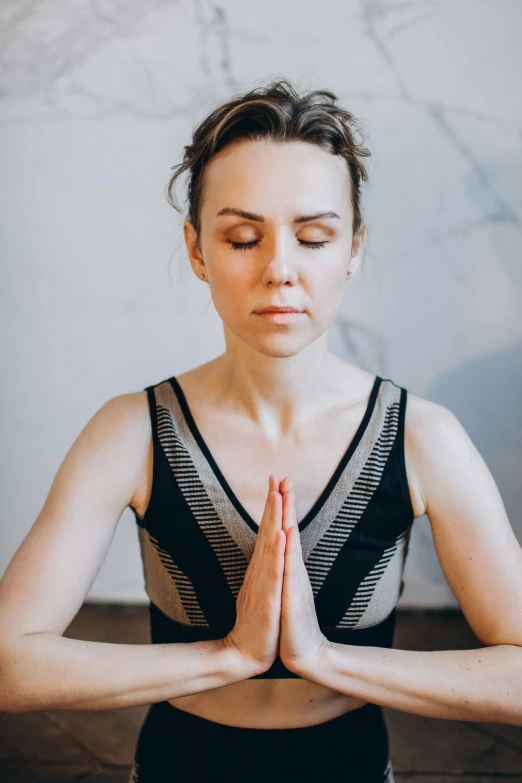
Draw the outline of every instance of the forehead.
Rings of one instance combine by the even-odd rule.
[[[272,217],[284,212],[294,212],[301,209],[303,213],[318,211],[319,207],[333,209],[342,217],[351,215],[349,195],[349,176],[346,162],[343,158],[332,154],[314,144],[303,142],[274,142],[263,140],[259,141],[241,141],[223,149],[211,160],[206,169],[202,209],[208,219],[214,220],[219,210],[224,206],[231,204]]]

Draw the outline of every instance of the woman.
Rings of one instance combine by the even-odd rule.
[[[335,357],[327,350],[327,331],[342,301],[345,280],[357,273],[366,236],[360,205],[360,181],[367,178],[362,159],[370,153],[355,139],[356,122],[329,91],[300,95],[284,80],[239,96],[219,107],[199,125],[168,190],[183,171],[189,172],[189,216],[183,228],[193,272],[208,286],[224,326],[226,349],[221,356],[188,372],[109,400],[90,420],[64,459],[38,518],[8,567],[1,584],[2,709],[15,712],[46,709],[108,709],[150,703],[138,740],[130,781],[172,780],[342,780],[369,783],[393,780],[383,706],[431,717],[522,724],[521,645],[522,555],[491,473],[459,422],[447,408],[407,393],[403,387]],[[427,512],[443,571],[473,629],[486,647],[477,650],[420,652],[392,649],[396,605],[413,519]],[[152,645],[115,645],[66,639],[61,636],[80,607],[104,559],[120,514],[130,505],[136,516],[150,610]]]

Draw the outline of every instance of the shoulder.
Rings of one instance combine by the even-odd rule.
[[[436,486],[439,491],[443,477],[464,467],[464,462],[477,453],[473,443],[459,419],[450,409],[443,405],[416,395],[408,391],[404,427],[404,442],[408,479],[412,493],[416,495],[416,507],[423,513],[427,513],[430,498]]]
[[[408,391],[405,422],[405,434],[412,448],[424,450],[428,447],[439,447],[463,436],[464,429],[459,420],[451,410],[443,405],[416,395]]]
[[[146,494],[152,467],[152,425],[147,391],[139,390],[120,394],[110,398],[104,403],[89,422],[89,426],[95,427],[104,433],[104,437],[113,443],[117,449],[118,461],[121,471],[132,477],[134,490],[129,506],[135,507],[135,502],[145,492]]]
[[[133,391],[111,397],[100,407],[93,418],[98,418],[106,426],[132,438],[138,438],[150,433],[151,429],[150,424],[149,405],[146,391]]]
[[[407,420],[409,428],[413,431],[426,427],[431,428],[435,427],[443,421],[448,421],[452,418],[457,419],[449,408],[430,400],[414,394],[408,390],[407,395]]]

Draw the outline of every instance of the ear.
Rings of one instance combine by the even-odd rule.
[[[358,234],[353,237],[352,244],[350,267],[353,271],[355,273],[360,264],[362,256],[361,255],[367,236],[367,230],[364,224],[358,233]]]
[[[204,273],[205,279],[208,277],[206,267],[198,244],[196,231],[191,221],[186,220],[183,226],[184,236],[188,257],[193,270],[198,278]]]

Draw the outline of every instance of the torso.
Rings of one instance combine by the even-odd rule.
[[[375,376],[337,359],[339,398],[326,410],[284,443],[270,443],[254,425],[235,412],[215,414],[215,408],[206,390],[214,388],[208,381],[218,359],[177,376],[196,423],[225,478],[253,520],[260,522],[266,499],[266,482],[270,473],[282,478],[291,476],[295,490],[298,522],[304,518],[324,489],[352,438],[364,414]],[[364,705],[366,702],[302,679],[250,679],[213,690],[169,700],[174,706],[204,718],[229,725],[258,728],[284,728],[311,725],[325,721]],[[140,517],[144,516],[150,498],[152,479],[152,448],[150,446],[131,506]],[[405,455],[410,495],[415,517],[421,516],[425,510],[416,480],[412,457],[408,455],[407,416],[405,434]],[[407,412],[419,399],[409,393]],[[256,466],[259,480],[252,481],[252,465]],[[242,438],[234,438],[231,434],[239,430]]]

